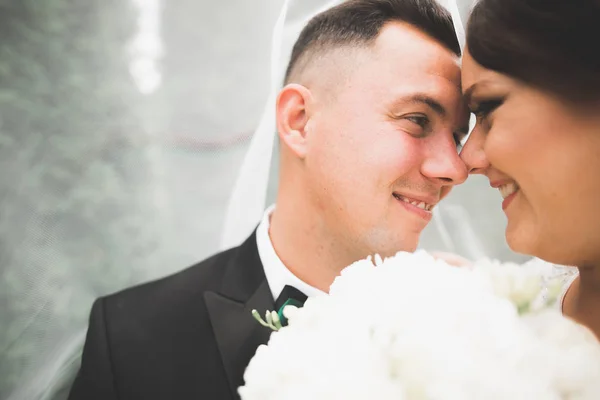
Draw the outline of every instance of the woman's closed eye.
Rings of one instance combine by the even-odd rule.
[[[488,117],[504,102],[504,98],[495,98],[492,99],[481,101],[476,105],[472,107],[472,112],[476,117],[478,121],[484,120]]]

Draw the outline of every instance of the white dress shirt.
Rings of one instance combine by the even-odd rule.
[[[275,251],[269,235],[270,217],[276,205],[272,205],[264,213],[263,218],[256,231],[256,237],[259,256],[262,263],[267,281],[274,300],[277,300],[285,285],[289,285],[294,287],[302,292],[308,297],[323,295],[326,293],[306,283],[294,275],[283,263]]]

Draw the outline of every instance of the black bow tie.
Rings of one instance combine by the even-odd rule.
[[[278,315],[280,318],[282,325],[287,325],[287,320],[283,314],[283,310],[285,306],[289,305],[294,306],[299,308],[302,307],[307,299],[307,296],[299,290],[292,286],[286,285],[279,296],[275,302],[275,310],[277,310]]]

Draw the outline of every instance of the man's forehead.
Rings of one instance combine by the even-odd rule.
[[[461,91],[460,84],[452,81],[445,77],[427,73],[420,72],[412,77],[405,77],[405,79],[399,79],[393,84],[388,85],[381,94],[381,99],[388,98],[393,109],[397,105],[412,103],[419,103],[427,105],[434,111],[439,108],[436,103],[443,108],[444,112],[437,112],[443,119],[447,118],[460,126],[468,124],[469,113]]]
[[[448,49],[426,34],[409,24],[393,22],[384,25],[378,37],[371,45],[333,49],[329,49],[318,57],[313,57],[302,82],[317,90],[322,88],[327,91],[349,89],[351,93],[368,91],[382,100],[396,98],[421,91],[431,97],[437,98],[449,108],[459,99],[461,91],[459,58]]]
[[[379,65],[374,65],[374,69],[370,72],[369,76],[374,77],[378,77],[378,79],[370,79],[369,86],[379,87],[382,92],[389,94],[391,98],[400,98],[414,95],[420,93],[437,99],[442,102],[446,103],[448,107],[462,100],[461,80],[460,69],[455,65],[452,70],[444,66],[407,64],[399,65],[389,64],[381,70]]]
[[[382,67],[386,65],[398,70],[397,72],[407,75],[432,74],[449,80],[460,87],[460,58],[436,40],[412,25],[399,22],[390,22],[383,27],[372,49],[375,57],[374,61],[380,63]]]

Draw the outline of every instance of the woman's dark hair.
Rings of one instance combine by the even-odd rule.
[[[597,103],[600,99],[600,6],[600,0],[480,0],[473,9],[467,27],[467,46],[472,58],[484,67],[507,75],[576,103]]]

